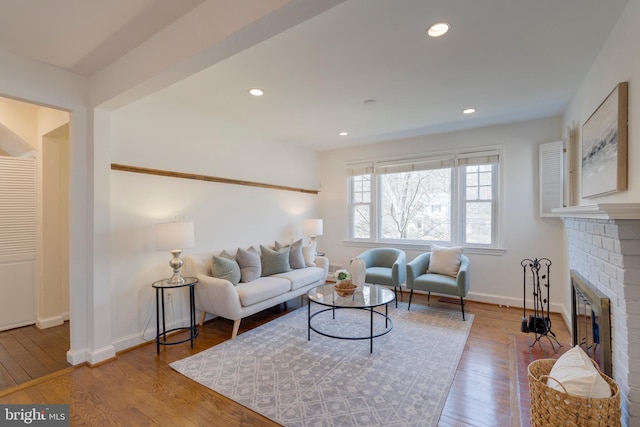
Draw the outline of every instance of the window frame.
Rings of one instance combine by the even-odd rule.
[[[370,238],[353,238],[354,223],[352,196],[352,172],[364,163],[347,163],[347,225],[345,243],[357,246],[379,246],[390,245],[420,249],[433,244],[461,246],[482,252],[503,253],[502,234],[502,217],[503,205],[501,196],[503,183],[504,157],[502,146],[491,146],[414,156],[409,158],[389,158],[372,160],[365,163],[371,176],[370,231]],[[451,241],[387,238],[382,238],[382,215],[381,176],[385,173],[398,173],[405,168],[411,168],[413,164],[420,164],[442,160],[452,159],[451,194]],[[492,169],[491,230],[491,243],[466,243],[466,207],[468,202],[466,198],[466,165],[495,164]],[[491,161],[468,164],[469,159],[482,160],[483,156],[496,162]]]

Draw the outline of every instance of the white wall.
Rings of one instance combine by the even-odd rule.
[[[538,213],[538,144],[561,139],[560,118],[549,118],[527,122],[385,142],[380,144],[323,152],[320,156],[322,186],[321,201],[321,214],[324,219],[324,235],[318,238],[320,249],[326,252],[332,264],[348,265],[348,261],[366,248],[344,244],[347,229],[346,180],[344,162],[407,155],[418,155],[450,149],[503,145],[504,149],[503,170],[503,192],[504,212],[502,216],[504,253],[497,256],[467,251],[471,264],[471,287],[468,299],[521,307],[523,275],[520,263],[523,258],[547,257],[552,261],[551,274],[551,296],[552,310],[565,313],[568,301],[563,290],[568,286],[557,272],[565,270],[562,223],[559,218],[539,218]],[[421,251],[406,250],[408,262]]]
[[[155,250],[154,223],[172,221],[173,212],[179,211],[184,218],[195,223],[196,248],[185,250],[184,254],[212,251],[263,244],[273,244],[274,240],[286,242],[301,236],[302,219],[318,215],[319,196],[305,193],[113,171],[111,175],[111,231],[112,243],[110,283],[113,312],[113,335],[116,348],[121,349],[139,343],[146,324],[151,321],[143,338],[152,339],[155,327],[154,292],[150,283],[169,276],[169,253]],[[111,113],[112,162],[121,164],[318,190],[317,155],[311,151],[271,141],[246,129],[218,121],[200,113],[163,103],[152,96]],[[188,319],[185,295],[178,295],[174,302],[175,319]]]
[[[596,203],[615,203],[636,202],[640,200],[640,170],[637,166],[640,162],[640,107],[640,49],[640,32],[637,28],[640,24],[640,1],[631,0],[628,4],[611,34],[591,67],[572,101],[563,118],[564,126],[569,126],[572,122],[576,122],[577,138],[581,139],[581,127],[619,82],[629,81],[628,142],[628,191],[590,199],[582,199],[579,205],[586,205]]]

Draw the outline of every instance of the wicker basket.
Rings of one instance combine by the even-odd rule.
[[[558,391],[546,385],[547,377],[557,359],[541,359],[528,364],[528,374],[531,402],[531,423],[532,427],[563,426],[580,426],[617,427],[621,426],[620,396],[618,387],[615,381],[600,371],[600,375],[610,384],[612,394],[611,398],[585,398]]]

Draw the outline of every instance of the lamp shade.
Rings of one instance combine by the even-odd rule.
[[[323,235],[323,219],[307,219],[303,221],[303,234],[307,236],[319,236]]]
[[[156,246],[158,250],[170,250],[192,248],[195,246],[194,222],[172,222],[170,223],[161,223],[155,225],[156,239]]]

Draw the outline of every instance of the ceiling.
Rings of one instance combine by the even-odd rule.
[[[320,150],[558,115],[566,108],[629,0],[394,0],[349,0],[165,89],[151,95],[254,130],[268,138]],[[89,76],[109,64],[205,0],[0,0],[0,48]],[[426,26],[440,20],[451,22],[451,32],[438,39],[425,37]],[[263,97],[251,97],[246,90],[256,86],[266,91]],[[463,108],[477,108],[476,114],[462,115]]]

